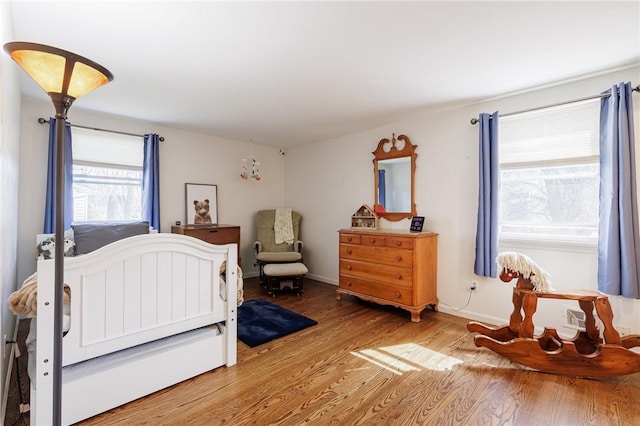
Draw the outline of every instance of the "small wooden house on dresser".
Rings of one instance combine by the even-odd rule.
[[[364,203],[352,216],[351,221],[351,228],[378,228],[378,218],[374,211],[371,207]]]

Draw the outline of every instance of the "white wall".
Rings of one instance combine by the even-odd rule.
[[[101,114],[81,109],[82,98],[69,111],[69,122],[76,124],[140,134],[154,132],[166,138],[160,147],[160,205],[161,232],[171,232],[171,227],[177,220],[186,223],[185,183],[202,183],[218,185],[218,219],[221,224],[241,225],[241,254],[245,273],[250,276],[255,272],[252,244],[255,239],[255,212],[260,209],[281,207],[283,200],[283,179],[284,157],[280,155],[278,149],[183,131],[148,122]],[[24,99],[22,111],[22,130],[20,188],[18,232],[18,278],[20,282],[35,270],[35,235],[43,230],[48,130],[49,126],[37,123],[39,117],[49,118],[54,113],[52,104],[43,96],[42,100]],[[261,181],[240,179],[241,158],[251,155],[261,162]],[[107,85],[99,90],[109,90]]]
[[[418,214],[426,217],[425,229],[439,233],[438,268],[438,293],[441,311],[464,317],[500,324],[508,321],[511,310],[511,286],[496,279],[479,278],[473,274],[477,204],[478,127],[470,124],[470,119],[482,112],[511,112],[597,94],[620,82],[640,83],[640,67],[624,70],[486,102],[417,115],[402,121],[363,132],[292,149],[287,154],[285,178],[285,203],[299,210],[303,215],[301,234],[305,243],[305,261],[312,277],[337,285],[338,276],[338,229],[350,226],[350,216],[363,202],[372,205],[374,200],[373,151],[381,138],[390,138],[392,133],[406,134],[417,147],[416,200]],[[501,246],[500,250],[515,250],[529,255],[551,273],[555,287],[559,289],[579,288],[596,289],[596,247],[546,246]],[[632,327],[635,332],[640,332],[640,301],[611,297],[616,323]],[[560,328],[562,307],[541,303],[536,318],[536,326],[557,326],[560,333],[570,331]],[[469,305],[458,311],[451,309],[463,307],[468,298],[471,279],[479,281],[479,288],[473,294]],[[640,94],[634,93],[636,128],[640,123]],[[383,221],[383,227],[408,229],[409,223],[405,220],[394,223]]]
[[[15,290],[17,253],[16,254],[18,210],[17,206],[18,194],[19,147],[20,139],[20,97],[18,81],[19,68],[4,51],[0,53],[0,201],[0,273],[0,332],[3,338],[0,344],[0,395],[3,395],[0,416],[0,422],[4,423],[5,403],[5,382],[8,376],[9,357],[11,346],[4,343],[7,339],[12,340],[15,336],[15,330],[16,318],[8,308],[6,301],[9,295]],[[11,17],[11,5],[7,2],[0,2],[0,47],[13,39],[13,27]]]

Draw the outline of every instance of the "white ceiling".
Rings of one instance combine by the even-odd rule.
[[[385,125],[426,109],[468,103],[612,69],[640,63],[640,1],[539,2],[456,2],[321,2],[113,1],[104,2],[86,1],[13,2],[15,40],[47,44],[80,54],[108,68],[114,75],[114,81],[75,102],[78,107],[151,121],[159,124],[243,141],[280,147],[309,143]],[[25,95],[46,99],[46,95],[22,72],[21,87]]]

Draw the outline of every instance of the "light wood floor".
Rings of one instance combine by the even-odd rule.
[[[603,380],[595,380],[561,377],[524,369],[483,348],[475,348],[471,334],[466,331],[466,319],[425,310],[420,323],[411,323],[407,312],[360,301],[347,295],[340,303],[335,300],[335,287],[306,279],[304,294],[299,297],[289,294],[278,296],[275,302],[318,321],[318,325],[252,349],[238,341],[238,364],[230,368],[222,367],[83,422],[84,425],[249,425],[283,424],[346,425],[357,424],[400,425],[640,425],[640,374]],[[245,298],[272,298],[261,293],[255,278],[245,281]]]

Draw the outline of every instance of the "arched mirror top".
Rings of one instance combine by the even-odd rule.
[[[375,208],[377,215],[391,221],[396,221],[406,218],[411,218],[417,214],[414,195],[415,191],[415,171],[417,154],[414,152],[417,146],[412,144],[409,138],[405,135],[399,135],[397,139],[393,133],[391,140],[385,138],[380,140],[376,149],[372,152],[374,156],[375,202]]]

